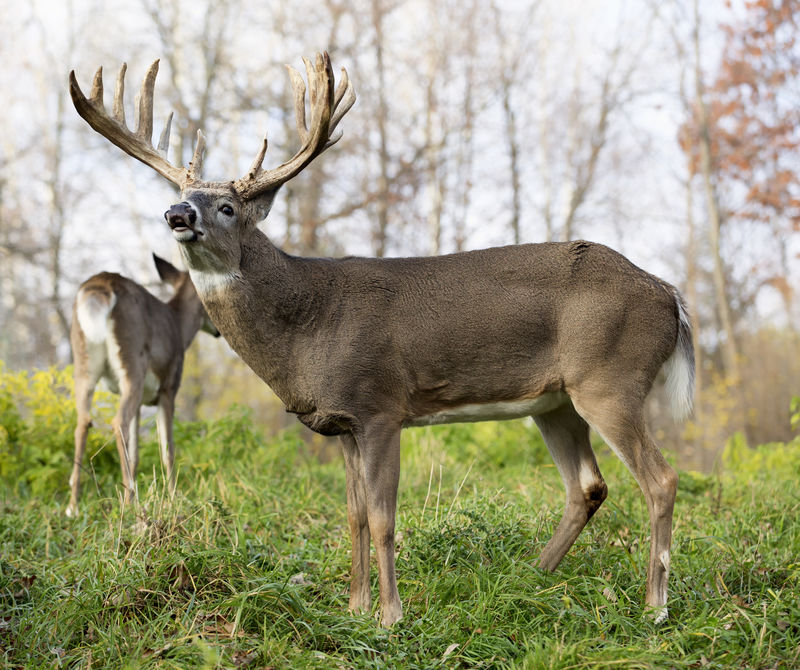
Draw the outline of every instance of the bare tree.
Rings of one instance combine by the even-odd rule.
[[[461,123],[458,134],[458,144],[454,159],[456,179],[453,186],[454,204],[453,228],[454,250],[459,251],[464,249],[468,233],[466,220],[471,208],[471,198],[473,186],[474,158],[474,129],[477,112],[476,96],[479,85],[477,78],[477,38],[481,16],[479,12],[480,3],[476,0],[472,0],[465,7],[465,15],[461,24],[460,32],[463,36],[462,51],[464,60],[463,69],[463,95],[460,110]]]
[[[376,63],[376,75],[377,113],[374,120],[378,139],[378,184],[377,189],[379,196],[376,202],[376,220],[374,234],[374,250],[376,256],[381,257],[385,255],[387,248],[387,237],[389,222],[389,161],[387,124],[388,120],[388,99],[386,76],[384,23],[387,6],[385,0],[371,0],[371,18],[374,35],[374,55]]]
[[[10,261],[4,265],[4,282],[9,285],[9,295],[15,314],[19,309],[20,319],[14,318],[20,344],[24,342],[23,352],[11,355],[27,366],[66,357],[66,349],[60,346],[69,336],[69,320],[65,297],[65,284],[69,283],[64,265],[64,238],[68,225],[68,213],[75,195],[66,174],[64,151],[66,141],[65,100],[57,91],[53,77],[63,57],[62,48],[68,55],[74,52],[76,31],[71,11],[67,13],[64,45],[52,45],[40,16],[32,11],[25,23],[26,36],[35,44],[46,76],[35,76],[30,63],[25,63],[22,72],[30,76],[39,106],[52,115],[38,128],[34,114],[27,120],[26,131],[32,133],[18,145],[6,144],[2,150],[9,162],[3,165],[9,171],[0,177],[0,250]],[[26,173],[25,183],[12,175],[19,170]],[[32,285],[39,289],[31,291]]]
[[[727,290],[726,275],[721,250],[721,233],[724,222],[724,215],[720,205],[713,172],[711,157],[711,135],[708,110],[705,98],[704,76],[701,65],[701,38],[702,26],[698,0],[693,0],[693,20],[692,45],[694,60],[694,101],[700,157],[700,171],[706,200],[713,267],[713,282],[719,317],[723,331],[723,339],[722,344],[725,368],[735,387],[739,386],[741,379],[739,367],[739,354]]]
[[[529,73],[523,60],[526,50],[509,38],[509,26],[504,23],[502,11],[494,0],[491,5],[494,37],[497,43],[498,59],[495,65],[499,83],[499,93],[504,123],[504,143],[508,158],[508,175],[511,193],[509,225],[513,242],[518,245],[522,239],[520,227],[522,214],[521,142],[517,114],[518,106],[515,101],[516,96],[523,95],[527,89]],[[535,4],[530,7],[522,24],[517,26],[515,33],[526,33],[536,8]]]

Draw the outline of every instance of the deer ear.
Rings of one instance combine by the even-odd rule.
[[[276,195],[280,187],[267,191],[253,198],[249,203],[254,215],[254,221],[259,222],[265,219],[270,211]]]
[[[178,284],[183,274],[174,266],[172,264],[153,253],[153,259],[160,278],[174,287]]]

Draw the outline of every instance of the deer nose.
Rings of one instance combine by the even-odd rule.
[[[171,229],[181,228],[179,227],[191,228],[197,219],[197,214],[193,207],[187,202],[181,202],[170,207],[164,214],[164,216]]]

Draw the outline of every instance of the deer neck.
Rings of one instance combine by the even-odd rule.
[[[198,314],[197,296],[188,281],[168,302],[167,304],[174,314],[180,333],[182,347],[184,351],[188,348],[200,328],[201,324]]]
[[[280,250],[257,228],[242,240],[239,267],[223,273],[208,273],[190,268],[191,277],[209,316],[231,347],[276,393],[290,409],[304,404],[304,392],[295,379],[304,362],[305,343],[314,336],[314,325],[329,303],[328,288],[324,281],[321,287],[309,277],[309,260],[291,256]]]

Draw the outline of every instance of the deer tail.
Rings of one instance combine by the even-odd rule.
[[[677,290],[673,288],[673,294],[675,299],[678,322],[678,331],[674,349],[664,365],[666,376],[666,390],[669,398],[673,416],[678,420],[684,420],[692,410],[694,399],[695,371],[695,362],[691,323],[684,300]]]

